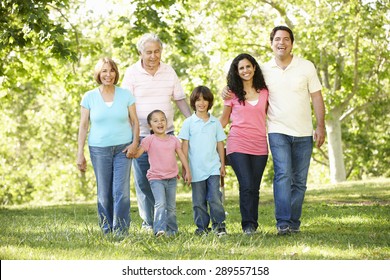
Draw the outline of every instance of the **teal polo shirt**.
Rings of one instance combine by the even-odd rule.
[[[217,143],[226,139],[226,135],[218,119],[211,115],[208,121],[205,122],[194,114],[185,120],[178,136],[181,139],[189,141],[189,161],[192,178],[192,182],[197,182],[205,180],[212,175],[220,175],[220,169],[221,165],[219,155],[217,151]]]

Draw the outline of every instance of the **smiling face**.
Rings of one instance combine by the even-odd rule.
[[[284,30],[277,30],[275,34],[272,42],[271,43],[271,47],[273,51],[275,56],[280,59],[283,60],[290,57],[293,46],[293,43],[288,32]]]
[[[237,66],[237,68],[238,74],[243,81],[249,81],[253,80],[253,77],[255,72],[255,68],[251,62],[247,59],[246,58],[241,60],[240,60]]]
[[[148,119],[148,123],[150,128],[154,133],[156,135],[165,135],[165,133],[167,125],[167,120],[165,114],[161,112],[154,112],[150,117],[150,119]]]
[[[104,63],[100,72],[100,77],[99,77],[102,84],[102,85],[107,86],[113,85],[115,84],[116,76],[117,75],[115,70],[111,65],[110,63]]]
[[[208,112],[209,106],[209,101],[205,99],[204,98],[202,93],[197,100],[195,102],[195,111],[198,113],[203,113]]]
[[[160,43],[156,41],[150,41],[145,43],[144,48],[141,53],[142,64],[145,69],[150,70],[154,70],[158,68],[160,63],[162,49]]]

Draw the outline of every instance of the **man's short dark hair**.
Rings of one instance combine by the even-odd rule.
[[[270,39],[271,43],[272,43],[276,32],[280,30],[282,30],[286,31],[290,34],[290,38],[292,43],[294,42],[294,36],[292,30],[286,26],[275,26],[270,35]]]

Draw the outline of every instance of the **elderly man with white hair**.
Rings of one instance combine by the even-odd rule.
[[[140,138],[141,140],[150,134],[149,126],[146,119],[148,114],[155,109],[160,109],[167,115],[167,133],[174,134],[174,127],[173,123],[174,111],[171,100],[175,101],[176,105],[185,117],[189,117],[191,112],[187,102],[185,94],[174,68],[160,61],[163,49],[163,44],[157,35],[153,34],[144,34],[140,39],[137,44],[138,51],[140,55],[140,59],[134,64],[127,68],[123,80],[122,86],[130,90],[135,97],[137,114],[140,125]],[[154,208],[154,198],[148,181],[146,177],[147,170],[150,168],[146,151],[141,157],[133,161],[133,166],[139,214],[143,221],[142,228],[150,232],[153,228]]]

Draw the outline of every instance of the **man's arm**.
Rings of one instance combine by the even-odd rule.
[[[191,116],[191,111],[188,104],[187,105],[186,99],[180,99],[182,100],[177,100],[175,101],[177,106],[184,116],[187,118],[190,116]]]
[[[313,105],[314,112],[316,117],[317,125],[316,129],[314,133],[314,139],[316,142],[316,147],[319,148],[321,147],[325,140],[325,107],[321,91],[316,91],[318,92],[311,93],[311,97]]]

